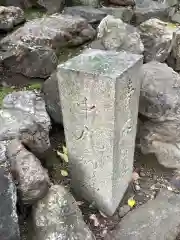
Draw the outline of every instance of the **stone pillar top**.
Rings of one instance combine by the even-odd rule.
[[[115,78],[131,67],[138,61],[142,59],[143,57],[142,55],[134,54],[124,51],[119,52],[113,51],[107,51],[95,49],[87,49],[84,51],[79,55],[58,66],[58,69],[69,69],[77,71],[90,73],[107,76],[108,77],[115,77]],[[106,59],[106,61],[103,60]]]

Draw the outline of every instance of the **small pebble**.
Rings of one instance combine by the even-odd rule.
[[[173,191],[172,187],[168,186],[167,185],[167,189],[170,191]]]
[[[153,180],[156,181],[157,180],[157,176],[155,175],[153,175]]]
[[[126,205],[123,205],[125,206],[120,207],[119,212],[119,217],[122,218],[123,217],[131,210],[130,206]]]
[[[104,229],[101,233],[101,237],[105,237],[105,236],[107,233],[107,229]]]
[[[150,199],[153,200],[155,198],[154,194],[150,196]]]
[[[159,189],[162,188],[161,182],[160,184],[159,182],[155,184],[155,189]]]
[[[150,187],[151,190],[155,190],[156,189],[155,185],[153,185]]]
[[[136,191],[140,191],[140,189],[141,189],[139,185],[135,185],[135,189]]]
[[[140,177],[145,177],[147,175],[143,172],[140,172]]]

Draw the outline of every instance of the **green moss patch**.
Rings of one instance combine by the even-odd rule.
[[[31,91],[35,90],[40,91],[41,89],[42,84],[40,83],[35,83],[31,84],[25,87],[20,88],[19,86],[19,88],[15,87],[0,87],[0,106],[2,106],[2,102],[5,96],[13,92],[14,91],[20,91],[25,90],[23,91],[27,90]]]

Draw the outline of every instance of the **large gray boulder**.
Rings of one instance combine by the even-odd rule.
[[[136,7],[134,13],[133,20],[136,25],[138,25],[143,22],[152,18],[157,18],[163,20],[167,19],[169,15],[170,7],[169,9],[169,4],[165,1],[143,0],[135,0],[136,4]]]
[[[75,6],[80,5],[89,6],[97,8],[100,6],[100,0],[71,0],[71,7],[72,5]]]
[[[2,108],[0,111],[0,141],[5,140],[11,140],[15,138],[21,139],[24,144],[30,148],[33,152],[38,153],[42,153],[47,150],[50,146],[49,135],[49,131],[51,126],[50,119],[46,111],[45,104],[42,98],[39,94],[32,91],[21,91],[15,92],[7,95],[4,99],[2,104]]]
[[[171,168],[175,168],[180,169],[180,78],[179,74],[175,72],[172,68],[168,67],[167,64],[154,61],[143,65],[141,70],[142,84],[140,98],[139,112],[143,115],[148,119],[140,128],[140,143],[142,152],[146,154],[149,153],[154,153],[160,163],[166,167]]]
[[[96,240],[83,220],[82,213],[78,207],[76,202],[72,195],[62,186],[58,185],[53,185],[50,189],[48,193],[45,198],[39,201],[33,208],[32,216],[33,216],[34,227],[34,231],[35,231],[33,240],[60,240],[58,239],[65,240],[85,240],[83,239],[90,240]]]
[[[31,0],[0,0],[2,1],[2,5],[9,6],[13,6],[23,8],[23,9],[32,7],[33,5]]]
[[[94,8],[90,6],[75,6],[71,7],[68,7],[64,8],[63,13],[64,14],[68,14],[74,16],[79,16],[85,18],[91,24],[95,23],[99,23],[107,14],[99,9]]]
[[[134,210],[125,216],[113,232],[107,236],[106,236],[105,240],[146,240],[144,239],[153,240],[176,240],[180,232],[179,225],[180,227],[180,195],[167,190],[162,190],[154,200],[150,200],[145,204],[138,208]]]
[[[18,7],[14,7],[12,6],[8,7],[0,6],[0,30],[3,31],[8,31],[14,28],[14,26],[15,26],[25,21],[25,18],[23,10]]]
[[[5,155],[6,151],[6,144],[5,146],[3,142],[0,142],[0,207],[0,239],[5,240],[20,240],[20,236],[18,222],[18,218],[16,210],[17,197],[16,193],[16,189],[14,184],[12,180],[12,176],[8,170],[9,165]]]
[[[119,6],[135,6],[135,0],[108,0],[109,3],[112,4]]]
[[[6,153],[9,160],[10,161],[11,169],[12,174],[18,186],[19,194],[23,203],[29,205],[34,203],[45,196],[47,194],[50,181],[47,172],[42,166],[39,160],[30,152],[23,146],[19,140],[15,139],[8,144]]]
[[[102,5],[101,11],[105,12],[107,15],[111,15],[115,17],[115,18],[119,18],[123,20],[124,22],[129,23],[131,22],[133,15],[133,9],[130,7],[113,7],[107,6],[109,7],[103,6]]]
[[[172,50],[169,56],[168,57],[167,61],[168,65],[172,67],[175,71],[180,71],[180,43],[179,45],[180,39],[180,29],[178,28],[174,33],[173,41]]]
[[[98,34],[97,36],[100,40],[102,44],[105,48],[107,50],[118,50],[116,51],[123,50],[128,51],[133,53],[140,54],[144,51],[144,47],[142,41],[141,43],[140,35],[137,29],[125,23],[120,19],[117,19],[113,16],[109,15],[103,19],[100,23],[98,27]]]
[[[57,72],[55,71],[44,83],[42,89],[44,95],[44,99],[46,104],[46,108],[48,113],[54,121],[55,122],[61,124],[63,123],[62,111],[61,106],[59,88],[58,83]]]
[[[62,8],[63,9],[65,2],[65,0],[37,0],[37,4],[43,7],[47,10],[47,13],[51,14],[59,12],[61,12]]]
[[[43,17],[44,18],[37,18],[24,24],[24,25],[0,41],[0,45],[3,64],[11,71],[15,73],[20,73],[28,77],[33,77],[46,78],[50,76],[52,72],[56,69],[58,63],[58,59],[56,55],[63,47],[68,46],[76,46],[81,44],[84,42],[94,38],[95,34],[95,30],[90,26],[86,20],[78,16],[74,16],[57,14],[52,15]]]
[[[164,62],[166,60],[170,53],[172,49],[174,36],[173,37],[173,33],[177,31],[177,27],[171,24],[172,23],[165,22],[155,18],[146,21],[142,23],[139,27],[141,38],[145,48],[144,54],[145,58],[145,62],[150,62],[148,61],[156,60],[160,62]]]

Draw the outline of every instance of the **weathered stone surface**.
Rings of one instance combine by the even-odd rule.
[[[101,9],[101,11],[105,12],[107,15],[111,15],[115,17],[115,18],[119,18],[123,20],[124,22],[129,23],[130,23],[131,20],[133,16],[133,11],[131,7],[104,7],[104,5]]]
[[[100,6],[100,1],[98,0],[72,0],[72,5],[70,6],[74,5],[72,6],[81,5],[95,7],[96,8]]]
[[[135,0],[108,0],[109,3],[120,6],[135,6]]]
[[[171,20],[174,22],[180,23],[180,11],[176,12],[172,17]]]
[[[31,21],[29,21],[22,27],[18,29],[0,41],[0,44],[3,64],[7,67],[13,72],[22,74],[28,77],[36,77],[45,78],[49,77],[56,68],[58,61],[57,57],[55,53],[58,53],[62,47],[72,45],[77,45],[81,44],[86,41],[92,39],[95,35],[95,30],[90,26],[86,20],[77,16],[64,15],[60,14],[55,14],[42,18],[37,18]]]
[[[7,148],[7,152],[6,153],[11,165],[11,171],[14,178],[18,185],[19,194],[23,203],[26,204],[32,204],[42,198],[47,194],[49,187],[49,183],[50,181],[47,172],[42,166],[40,162],[32,153],[25,149],[25,148],[18,139],[14,139],[9,144]]]
[[[58,84],[57,72],[54,72],[45,82],[43,85],[42,90],[44,94],[44,99],[46,104],[46,108],[48,113],[55,122],[58,123],[62,124],[63,123],[61,106],[60,99]]]
[[[172,50],[167,60],[168,65],[172,67],[175,71],[180,71],[180,29],[178,28],[174,33],[173,37],[173,41]]]
[[[179,7],[174,6],[176,7],[171,7],[171,10],[169,12],[169,16],[172,22],[179,23],[180,23],[180,14]]]
[[[0,143],[0,207],[0,224],[1,222],[0,229],[0,238],[3,240],[20,240],[19,228],[18,223],[18,217],[16,211],[16,200],[17,202],[16,190],[15,186],[12,180],[12,177],[8,170],[8,163],[5,154],[6,150],[6,146],[1,142]]]
[[[60,12],[63,8],[65,3],[65,0],[38,0],[37,3],[41,6],[45,8],[49,14]]]
[[[178,5],[179,1],[180,0],[165,0],[166,4],[171,7]],[[163,2],[160,0],[158,0],[158,2]]]
[[[180,102],[180,78],[179,74],[174,71],[165,64],[156,62],[150,62],[142,66],[141,72],[143,81],[142,82],[139,111],[143,115],[149,119],[140,127],[140,137],[141,149],[143,153],[155,153],[156,156],[159,162],[166,167],[171,168],[176,168],[180,169],[180,152],[179,148],[180,140],[180,114],[179,110]]]
[[[102,43],[101,39],[97,39],[99,40],[95,40],[89,44],[89,48],[95,49],[106,50],[103,44]]]
[[[179,195],[167,190],[162,190],[154,200],[150,200],[145,204],[131,212],[125,216],[117,227],[112,233],[112,235],[107,236],[104,240],[143,240],[147,239],[152,240],[158,240],[156,239],[162,240],[166,239],[167,240],[176,240],[176,238],[180,232],[179,228],[180,222],[180,195]]]
[[[13,29],[13,27],[25,21],[25,18],[23,10],[22,10],[18,7],[14,7],[12,6],[8,7],[0,6],[0,30],[7,31]]]
[[[145,62],[150,62],[148,61],[156,60],[160,62],[164,62],[166,60],[172,49],[173,41],[173,34],[177,29],[177,27],[172,26],[172,24],[167,23],[169,22],[164,22],[158,19],[153,18],[142,23],[139,27],[139,28],[141,32],[141,38],[145,48],[144,54],[145,58]]]
[[[152,18],[157,18],[163,20],[167,19],[168,18],[169,10],[169,6],[165,1],[161,1],[147,0],[136,0],[136,7],[134,13],[134,18],[133,20],[136,25],[140,25],[139,24]]]
[[[2,105],[3,109],[0,110],[0,140],[10,140],[16,138],[21,139],[33,152],[41,153],[48,149],[50,145],[49,136],[49,131],[51,126],[50,123],[50,119],[47,113],[45,108],[45,104],[41,96],[31,91],[20,91],[18,92],[14,92],[6,96],[3,101]]]
[[[101,21],[107,14],[103,12],[99,9],[96,9],[92,7],[88,6],[74,6],[72,7],[67,7],[63,10],[63,14],[68,14],[73,16],[77,16],[77,15],[81,17],[86,19],[89,23],[97,23]]]
[[[32,5],[32,1],[28,0],[0,0],[2,1],[2,5],[11,6],[13,6],[23,8],[23,9],[32,7],[33,3]]]
[[[117,19],[112,16],[109,15],[103,19],[100,23],[98,27],[98,39],[100,39],[102,43],[106,50],[116,50],[118,51],[123,50],[138,54],[142,53],[144,51],[144,47],[141,41],[140,35],[138,31],[134,27],[124,23],[121,19]]]
[[[124,52],[106,51],[88,49],[77,57],[75,57],[58,67],[58,78],[61,97],[61,104],[63,115],[65,133],[69,156],[69,160],[73,186],[76,191],[89,201],[95,201],[97,206],[100,210],[108,215],[112,215],[116,209],[120,202],[131,178],[133,162],[134,148],[134,143],[138,108],[140,81],[138,77],[138,72],[142,62],[142,56]]]
[[[76,202],[72,195],[62,186],[58,185],[53,185],[50,189],[46,197],[38,202],[36,206],[34,206],[33,211],[33,218],[35,229],[35,235],[33,240],[39,239],[37,240],[60,240],[58,239],[65,240],[72,240],[76,239],[81,240],[96,240],[86,225],[83,220],[82,214],[76,203]]]
[[[120,218],[124,217],[131,209],[129,205],[122,205],[124,206],[120,207],[119,212],[118,210],[119,216]]]

